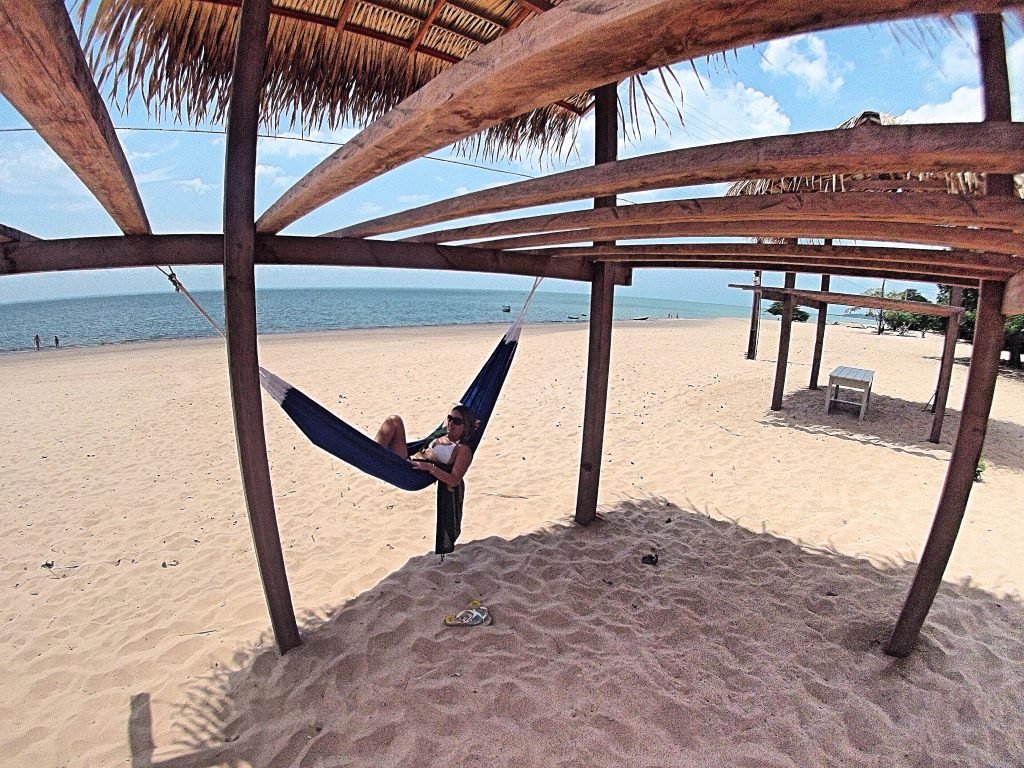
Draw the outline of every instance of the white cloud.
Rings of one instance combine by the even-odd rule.
[[[851,65],[837,60],[830,54],[823,39],[812,34],[772,41],[768,44],[761,61],[761,70],[779,76],[789,76],[795,78],[809,93],[820,96],[835,96],[845,82],[842,73],[851,69]]]
[[[200,195],[204,195],[211,190],[217,188],[216,184],[205,183],[201,178],[196,177],[191,179],[174,181],[173,184],[191,193]]]
[[[136,183],[141,184],[163,182],[172,180],[173,176],[173,168],[169,166],[152,170],[145,173],[135,175]]]
[[[939,63],[939,76],[945,82],[951,84],[974,84],[978,83],[980,75],[977,53],[970,44],[966,36],[953,34],[950,40],[942,50]]]
[[[909,123],[939,123],[980,121],[982,117],[982,105],[980,88],[963,86],[957,89],[945,102],[933,104],[925,104],[915,109],[911,109],[898,116],[902,121]]]
[[[412,204],[424,202],[430,199],[428,195],[422,194],[406,194],[397,196],[397,201],[404,204]]]
[[[278,188],[288,188],[298,179],[295,177],[286,173],[283,168],[275,165],[257,164],[256,169],[256,178]]]
[[[1009,46],[1007,53],[1013,115],[1016,120],[1024,120],[1024,37]]]
[[[379,205],[374,203],[364,202],[358,206],[357,212],[361,215],[366,216],[371,216],[382,212],[385,209]]]

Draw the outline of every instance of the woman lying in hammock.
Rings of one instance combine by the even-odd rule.
[[[376,435],[375,441],[403,458],[407,458],[416,469],[430,473],[433,477],[451,487],[459,486],[473,459],[473,440],[479,423],[471,409],[463,405],[454,405],[447,417],[447,432],[430,443],[429,447],[411,456],[408,455],[405,426],[401,416],[391,415],[383,422]]]

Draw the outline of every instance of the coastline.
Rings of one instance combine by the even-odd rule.
[[[974,489],[960,538],[918,653],[905,661],[890,660],[876,646],[899,609],[932,517],[959,417],[966,365],[955,365],[944,436],[938,446],[925,442],[931,416],[921,409],[934,386],[942,337],[894,337],[829,325],[822,368],[852,363],[878,371],[869,415],[824,414],[823,394],[805,389],[814,324],[795,324],[783,412],[769,412],[778,323],[763,323],[759,360],[745,361],[745,319],[616,321],[599,504],[603,522],[581,530],[573,525],[587,348],[587,323],[528,324],[487,435],[467,476],[469,496],[460,544],[443,563],[429,553],[433,540],[433,495],[404,493],[362,476],[310,445],[269,398],[263,406],[274,493],[291,588],[306,644],[282,659],[274,653],[241,495],[222,342],[216,338],[4,355],[0,392],[13,416],[0,439],[0,491],[6,499],[0,572],[11,612],[0,633],[9,661],[4,669],[0,765],[103,764],[210,752],[205,764],[298,765],[347,755],[354,765],[440,765],[465,747],[492,765],[542,766],[559,753],[588,765],[617,765],[637,754],[641,764],[751,763],[756,757],[805,765],[917,765],[925,754],[949,764],[1014,764],[1024,739],[1017,713],[1024,704],[1019,502],[1024,470],[1024,381],[1000,375],[985,452],[989,467]],[[416,432],[432,427],[496,343],[500,328],[490,325],[355,330],[260,336],[261,362],[364,431],[397,410]],[[453,636],[439,622],[472,598],[487,600],[496,624]],[[639,562],[654,546],[661,557],[656,569]],[[144,748],[143,693],[153,748]]]

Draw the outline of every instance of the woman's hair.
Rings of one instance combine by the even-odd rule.
[[[459,442],[468,446],[471,448],[475,448],[477,432],[479,428],[479,422],[471,409],[467,406],[459,404],[452,407],[451,411],[456,412],[462,417],[464,424],[464,429],[462,437]]]

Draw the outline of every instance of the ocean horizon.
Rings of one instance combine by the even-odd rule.
[[[520,290],[386,288],[258,289],[257,294],[257,329],[259,334],[301,333],[352,329],[509,323],[520,310],[528,292]],[[57,336],[61,347],[89,347],[151,341],[213,337],[218,335],[183,296],[169,292],[53,299],[0,304],[0,352],[34,350],[33,338],[39,334],[42,346],[53,348]],[[682,318],[705,319],[750,316],[750,306],[622,296],[615,297],[614,320]],[[538,291],[527,312],[526,323],[562,323],[587,322],[589,294]],[[223,295],[221,291],[196,291],[193,297],[223,327]]]

